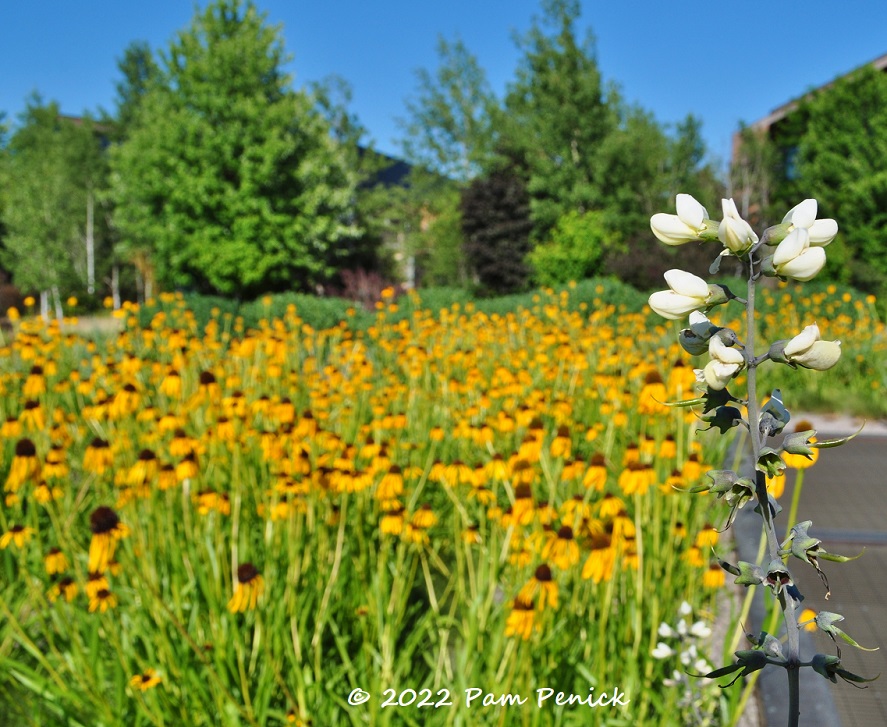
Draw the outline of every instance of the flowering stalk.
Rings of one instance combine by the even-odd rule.
[[[668,320],[690,315],[690,327],[680,332],[680,344],[691,355],[709,354],[710,362],[695,373],[704,395],[676,405],[705,407],[701,418],[724,433],[739,425],[748,430],[755,476],[742,476],[729,469],[708,472],[710,483],[691,487],[690,492],[711,491],[732,507],[725,529],[731,525],[738,509],[755,499],[763,530],[762,563],[718,563],[743,586],[768,585],[784,618],[784,643],[765,631],[752,639],[755,649],[736,651],[737,662],[700,676],[716,678],[739,671],[733,682],[772,664],[786,669],[788,680],[788,726],[798,727],[800,715],[799,668],[811,667],[830,680],[869,681],[840,669],[840,650],[835,658],[819,654],[808,661],[801,660],[798,617],[801,595],[785,562],[793,555],[815,568],[828,592],[828,582],[819,565],[819,558],[841,562],[850,558],[830,554],[807,532],[812,522],[795,524],[793,506],[787,539],[780,544],[774,523],[781,510],[765,483],[786,469],[785,457],[801,457],[813,461],[816,448],[841,445],[852,437],[817,443],[813,429],[784,436],[778,447],[769,446],[769,440],[782,433],[790,417],[777,388],[762,406],[757,389],[757,368],[766,362],[823,371],[835,365],[841,355],[840,341],[821,341],[819,328],[814,322],[792,338],[772,343],[766,353],[756,356],[755,291],[762,275],[807,282],[823,268],[826,257],[824,248],[838,232],[834,220],[816,220],[816,201],[808,199],[789,211],[781,224],[768,229],[758,238],[730,200],[722,200],[723,220],[717,227],[719,240],[725,247],[711,267],[714,274],[725,256],[739,258],[747,272],[747,299],[738,299],[725,286],[713,285],[677,269],[665,273],[670,290],[651,294],[649,306]],[[696,201],[682,194],[678,217],[657,215],[651,222],[652,231],[667,244],[676,245],[695,240],[710,240],[715,224]],[[743,345],[735,331],[716,325],[703,314],[733,299],[745,305],[746,339]],[[741,400],[726,389],[742,370],[747,371],[747,398]],[[834,638],[834,622],[844,617],[824,612],[816,620],[817,626]],[[745,407],[745,418],[733,402]]]

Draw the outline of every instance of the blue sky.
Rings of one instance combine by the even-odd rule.
[[[741,119],[750,123],[790,99],[887,52],[887,2],[880,0],[806,1],[748,0],[742,4],[698,1],[582,1],[581,28],[591,27],[596,38],[598,61],[605,79],[619,84],[626,98],[653,112],[660,123],[673,124],[692,112],[701,118],[710,153],[724,161],[729,155],[731,136]],[[436,67],[436,38],[460,39],[477,55],[495,91],[501,95],[513,77],[519,54],[512,37],[526,31],[539,8],[537,0],[318,0],[256,0],[272,24],[282,24],[285,47],[293,57],[288,69],[298,87],[335,73],[351,83],[354,95],[353,108],[380,150],[395,154],[399,152],[397,119],[405,114],[404,100],[415,92],[415,69]],[[35,90],[70,114],[113,108],[116,62],[131,40],[146,40],[154,50],[165,48],[175,32],[189,23],[196,5],[188,0],[153,0],[149,3],[123,0],[44,0],[40,2],[0,1],[0,110],[13,120],[24,108],[26,97]]]

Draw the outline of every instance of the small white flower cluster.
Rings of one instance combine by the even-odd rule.
[[[710,638],[712,630],[703,620],[692,621],[692,607],[685,601],[679,606],[679,619],[673,627],[664,621],[659,625],[658,634],[662,639],[650,654],[657,659],[664,660],[676,657],[684,669],[674,669],[672,677],[662,680],[665,685],[671,687],[690,684],[686,671],[702,674],[712,671],[713,667],[702,654],[698,642]]]

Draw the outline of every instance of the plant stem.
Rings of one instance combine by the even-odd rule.
[[[779,594],[779,602],[783,611],[787,640],[786,668],[789,685],[788,727],[797,727],[800,713],[799,700],[799,631],[795,611],[797,605],[794,598],[783,589]],[[756,365],[748,366],[747,403],[748,422],[751,438],[753,461],[756,468],[764,442],[759,424],[760,412],[757,392]],[[767,539],[770,561],[779,559],[779,546],[766,486],[766,479],[764,473],[755,469],[756,494]],[[749,362],[754,359],[755,325],[755,281],[753,256],[750,256],[746,312],[747,312],[746,357]]]

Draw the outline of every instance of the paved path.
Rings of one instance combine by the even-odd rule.
[[[863,691],[840,680],[834,686],[812,673],[828,689],[824,694],[826,703],[830,694],[833,704],[805,704],[803,682],[801,725],[822,725],[826,727],[868,727],[887,724],[887,425],[883,422],[870,422],[857,438],[838,448],[821,450],[818,462],[805,471],[797,521],[812,520],[811,535],[819,539],[826,551],[852,556],[865,549],[862,558],[844,564],[822,561],[821,566],[828,576],[831,593],[829,601],[824,599],[825,590],[815,571],[793,558],[788,563],[800,591],[806,598],[803,605],[816,611],[825,610],[841,614],[846,618],[839,626],[863,646],[881,648],[875,652],[865,652],[844,643],[841,649],[843,666],[850,671],[865,676],[883,675]],[[856,423],[845,418],[812,417],[820,439],[833,435],[845,435],[859,428]],[[835,646],[824,633],[810,634],[808,645],[822,653],[835,654]],[[780,500],[787,514],[795,483],[793,471],[789,476],[785,493]],[[775,717],[770,709],[770,727],[783,727],[786,723],[784,716]],[[784,675],[776,674],[782,681],[781,688],[784,696]],[[835,724],[834,712],[841,723]]]

